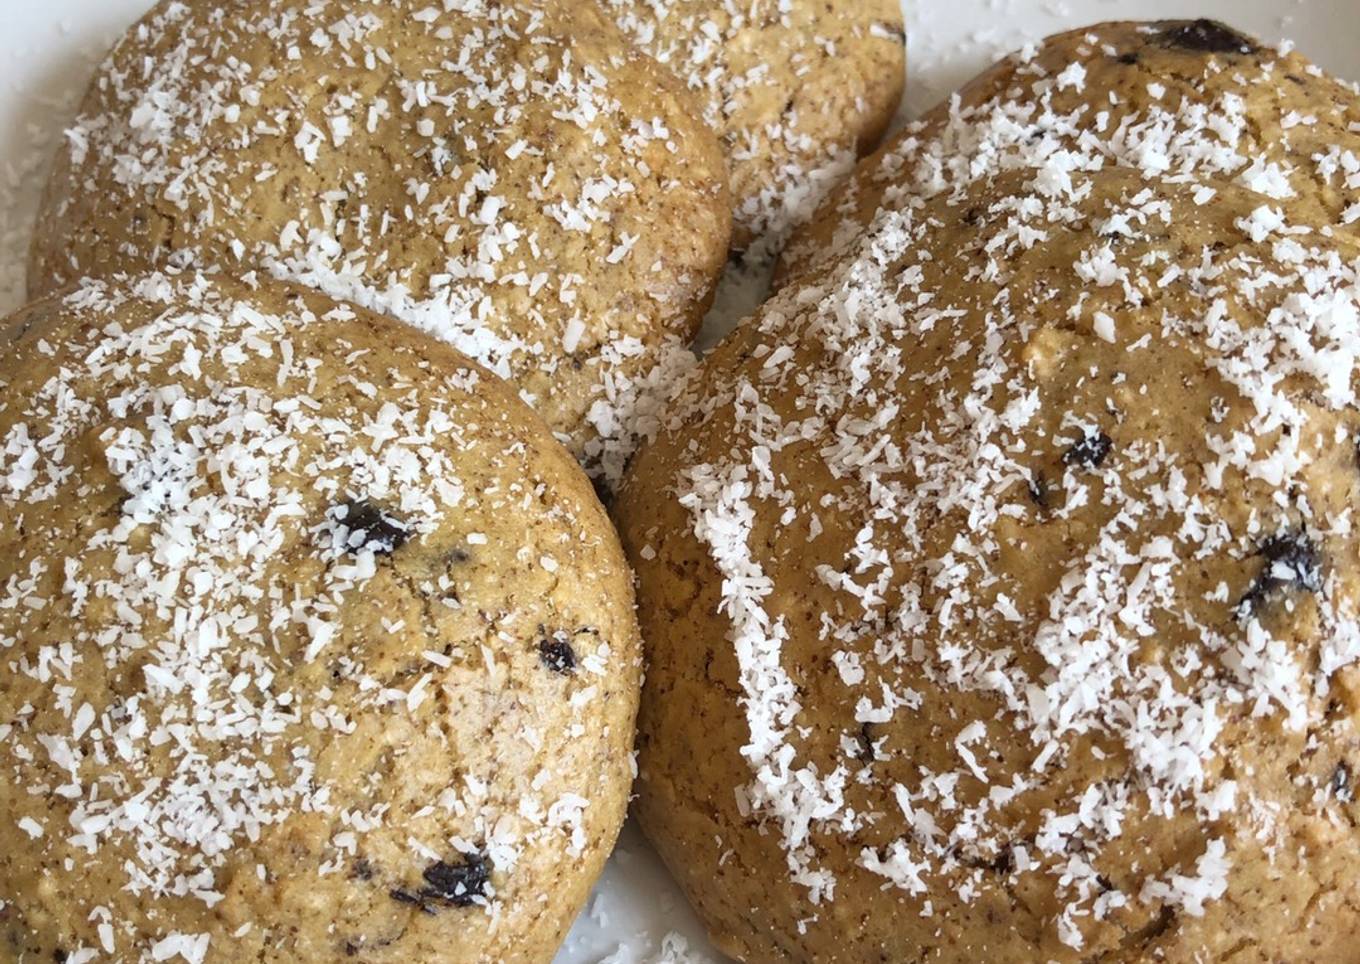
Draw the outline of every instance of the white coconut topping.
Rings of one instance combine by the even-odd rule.
[[[176,222],[165,249],[137,250],[140,234],[122,242],[143,259],[241,273],[259,269],[404,321],[453,345],[503,378],[513,379],[578,451],[586,445],[617,460],[632,452],[633,395],[613,386],[647,378],[664,340],[687,336],[713,279],[672,251],[651,232],[670,203],[687,212],[712,204],[722,186],[682,160],[686,149],[665,119],[634,107],[639,92],[617,84],[626,65],[642,62],[618,35],[619,53],[579,50],[563,32],[568,13],[534,3],[461,2],[426,6],[416,0],[390,0],[353,9],[337,0],[315,0],[296,9],[282,1],[263,0],[209,15],[167,2],[124,39],[99,73],[100,98],[116,108],[82,114],[68,133],[72,195],[100,190],[95,177],[113,178],[122,207],[169,212]],[[584,396],[557,414],[567,390]],[[145,69],[126,69],[147,51]],[[610,417],[584,417],[591,404]],[[70,278],[72,265],[54,265]]]
[[[737,790],[740,810],[778,829],[792,877],[814,905],[835,897],[837,876],[819,856],[831,846],[851,846],[861,869],[914,897],[974,899],[983,864],[1008,854],[1010,875],[1044,875],[1065,904],[1051,925],[1064,943],[1081,949],[1089,924],[1135,902],[1200,915],[1231,886],[1232,846],[1206,826],[1224,814],[1264,808],[1218,768],[1225,728],[1244,714],[1274,719],[1290,734],[1313,727],[1334,672],[1356,660],[1355,599],[1321,560],[1321,544],[1351,527],[1317,486],[1319,453],[1351,442],[1335,419],[1353,419],[1360,327],[1360,268],[1311,225],[1289,223],[1287,172],[1238,152],[1247,130],[1242,99],[1154,108],[1109,127],[1091,120],[1110,93],[1092,90],[1092,108],[1059,115],[1046,99],[956,109],[934,138],[903,147],[898,178],[873,222],[823,274],[783,291],[737,335],[759,363],[705,372],[708,395],[685,394],[665,430],[690,444],[672,483],[721,582],[721,609],[738,665],[751,780]],[[1198,449],[1181,437],[1124,439],[1115,453],[1105,430],[1125,419],[1112,397],[1092,411],[1044,394],[1042,351],[1022,362],[1037,322],[1011,305],[1034,295],[1009,288],[1013,260],[1074,233],[1090,239],[1060,270],[1081,282],[1051,287],[1041,300],[1101,348],[1088,376],[1125,386],[1122,362],[1156,343],[1192,358],[1199,378],[1220,379],[1241,417],[1215,399]],[[807,574],[838,594],[816,631],[790,625],[774,601],[788,564],[753,536],[763,516],[819,534],[831,523],[851,541],[844,563],[809,565]],[[1100,876],[1093,857],[1134,819],[1166,819],[1188,812],[1205,822],[1206,850],[1127,892]],[[861,728],[911,715],[933,740],[946,731],[957,765],[887,786],[876,781]],[[1038,511],[1074,528],[1076,547],[1037,604],[1025,603],[1021,573],[995,565],[1013,523]],[[1033,792],[1065,774],[1078,753],[1123,760],[1128,776],[1076,788],[1028,844],[1011,837],[1012,815]],[[796,633],[798,648],[826,646],[828,675],[857,709],[839,733],[822,733],[808,720],[786,658]],[[1250,200],[1253,211],[1200,252],[1177,249],[1175,198],[1186,207]],[[1204,619],[1204,598],[1186,592],[1208,558],[1229,559],[1256,577],[1214,596],[1219,619]],[[1263,612],[1278,604],[1292,614],[1296,593],[1318,612],[1309,645],[1322,654],[1319,668]],[[1236,531],[1211,508],[1234,486],[1265,484],[1279,493]],[[978,224],[978,248],[942,267],[932,243],[945,220]],[[914,360],[914,348],[956,331],[957,349],[937,370]],[[985,694],[997,721],[957,719],[950,693]],[[1035,481],[1036,445],[1066,453],[1061,478]],[[1023,742],[1030,764],[1003,777],[995,741]],[[1189,309],[1158,308],[1159,330],[1134,338],[1171,284]],[[901,410],[896,389],[930,390],[926,414]],[[812,764],[809,743],[841,747],[838,766]],[[695,440],[717,438],[721,457],[694,464]],[[1081,90],[1086,73],[1069,67],[1053,83]],[[816,473],[781,455],[792,447],[818,463]],[[873,788],[869,806],[848,803],[856,784]],[[869,742],[869,756],[892,752],[892,739]],[[861,849],[851,841],[886,835],[890,842]],[[971,300],[975,287],[997,292],[986,305]],[[905,684],[904,677],[930,680],[934,694]],[[834,489],[808,488],[807,478],[837,480]],[[1169,647],[1166,661],[1145,658],[1153,645]]]
[[[51,547],[32,532],[11,541],[26,557],[14,563],[0,603],[0,665],[9,677],[41,695],[0,728],[8,782],[25,815],[10,817],[38,849],[60,840],[74,852],[104,858],[118,885],[148,911],[141,931],[103,911],[102,949],[116,960],[200,962],[208,958],[210,934],[173,932],[174,913],[157,913],[156,901],[174,896],[213,908],[226,898],[223,870],[271,828],[303,815],[323,814],[338,827],[320,874],[348,867],[372,832],[393,830],[387,804],[365,814],[336,799],[333,777],[322,777],[315,748],[377,716],[381,726],[444,725],[450,666],[468,661],[465,639],[439,639],[450,650],[411,653],[414,675],[364,665],[345,624],[392,552],[484,508],[557,514],[517,481],[493,491],[468,492],[460,459],[476,455],[522,464],[523,442],[495,428],[505,417],[486,396],[486,373],[472,365],[427,370],[419,381],[358,351],[317,358],[298,349],[302,331],[328,325],[340,338],[353,311],[338,306],[321,318],[297,301],[279,315],[203,280],[152,275],[104,284],[89,282],[46,310],[83,319],[86,327],[65,326],[64,360],[29,398],[9,397],[3,408],[9,441],[0,455],[1,499],[16,527],[89,499],[90,518],[56,525]],[[431,796],[428,813],[448,815],[468,836],[410,838],[411,867],[387,869],[419,880],[422,866],[474,852],[486,863],[466,901],[474,913],[503,914],[489,873],[508,873],[539,840],[579,857],[588,843],[586,819],[598,775],[555,773],[554,762],[515,777],[469,758]],[[526,724],[520,735],[535,758],[585,734],[603,689],[593,684],[618,664],[608,642],[587,633],[572,651],[564,732],[545,736]],[[503,690],[507,652],[522,643],[545,678],[524,611],[508,609],[495,615],[506,654],[482,648],[489,694]],[[452,611],[458,599],[447,574],[418,592]],[[298,683],[298,665],[320,665],[333,686]],[[381,624],[399,650],[407,622],[383,617]],[[42,639],[55,612],[71,634]],[[52,357],[59,349],[31,338],[27,349]],[[559,556],[530,559],[551,577]],[[467,531],[457,537],[473,548],[489,541]],[[62,898],[76,904],[89,896],[73,890]],[[571,553],[574,529],[558,551]],[[368,404],[336,399],[348,391]],[[337,377],[322,391],[321,372]],[[104,674],[120,683],[101,690]]]
[[[778,250],[792,228],[806,220],[828,192],[849,172],[856,158],[855,112],[863,112],[863,67],[825,35],[836,31],[859,43],[902,44],[901,24],[876,21],[859,9],[826,9],[825,16],[840,21],[820,29],[809,21],[815,5],[787,0],[607,0],[606,5],[623,31],[700,95],[706,122],[723,136],[737,191],[735,216],[739,226],[767,252]],[[814,72],[827,73],[828,105],[821,106],[799,98],[788,87]],[[838,71],[835,88],[830,84],[832,68]],[[804,117],[793,105],[801,100]],[[855,102],[843,88],[855,91]]]

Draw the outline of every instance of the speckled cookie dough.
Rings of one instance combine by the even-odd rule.
[[[96,76],[50,180],[30,270],[30,290],[39,295],[90,273],[192,265],[236,275],[256,268],[388,314],[442,338],[521,388],[527,399],[597,476],[612,474],[632,448],[632,410],[640,381],[696,330],[726,259],[731,216],[721,149],[690,95],[627,40],[589,0],[478,0],[450,5],[413,0],[233,0],[220,4],[163,1],[121,40]]]
[[[1059,159],[1094,137],[1106,146],[1099,163],[1226,177],[1340,231],[1356,232],[1360,224],[1360,97],[1352,85],[1335,80],[1292,49],[1274,49],[1212,20],[1109,23],[1061,34],[998,63],[933,111],[892,138],[832,194],[785,249],[779,282],[835,257],[849,245],[882,206],[894,207],[905,192],[930,194],[957,183],[967,167],[983,172],[1008,163],[1022,163],[1036,140]]]
[[[421,333],[302,288],[148,276],[96,281],[28,308],[10,321],[0,379],[0,787],[0,960],[29,962],[549,962],[612,846],[626,809],[640,662],[629,571],[586,476],[508,385]]]
[[[638,453],[615,506],[626,549],[637,568],[649,668],[640,718],[639,817],[721,948],[744,962],[1207,962],[1352,961],[1360,931],[1356,782],[1360,758],[1360,573],[1357,360],[1360,356],[1360,243],[1315,212],[1242,185],[1239,164],[1193,168],[1107,164],[1114,130],[1050,151],[1040,136],[1001,169],[944,168],[940,189],[883,212],[841,260],[787,288],[708,357],[656,441]],[[1219,135],[1204,130],[1179,142],[1186,157],[1215,157]]]
[[[903,91],[905,40],[901,0],[601,0],[627,34],[681,78],[702,99],[706,119],[721,135],[730,168],[733,202],[736,206],[734,246],[741,251],[763,237],[777,250],[789,232],[882,136],[894,114]]]

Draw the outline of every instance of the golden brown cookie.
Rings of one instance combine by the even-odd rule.
[[[627,802],[640,657],[629,573],[612,530],[582,471],[506,383],[419,332],[296,286],[247,287],[188,275],[117,277],[36,303],[9,321],[10,348],[0,366],[0,528],[4,597],[0,608],[0,958],[17,961],[546,962],[576,915],[617,834]]]
[[[1106,154],[1095,138],[1076,155],[1022,170],[984,172],[882,215],[843,260],[788,287],[709,356],[659,438],[637,455],[615,506],[627,552],[637,568],[649,668],[640,718],[639,817],[722,949],[748,962],[1254,962],[1351,960],[1360,932],[1356,775],[1360,770],[1360,537],[1355,529],[1360,425],[1360,243],[1225,177],[1175,177],[1096,162]]]
[[[957,181],[967,170],[988,171],[999,165],[1024,166],[1040,154],[1061,158],[1083,139],[1097,138],[1106,148],[1103,163],[1225,177],[1275,200],[1284,201],[1334,229],[1355,232],[1360,213],[1360,98],[1352,86],[1331,78],[1297,52],[1273,49],[1216,21],[1113,22],[1056,35],[1037,48],[1006,58],[971,82],[952,99],[898,133],[834,192],[785,249],[778,280],[795,275],[845,249],[881,207],[894,207],[906,193],[931,194]]]
[[[895,113],[903,89],[905,45],[902,4],[897,0],[656,0],[600,0],[626,34],[677,75],[701,99],[707,120],[721,136],[730,168],[733,202],[736,206],[734,246],[741,251],[763,237],[776,248],[861,155],[876,145]]]
[[[521,389],[525,397],[596,474],[630,450],[634,385],[696,330],[726,257],[730,216],[721,151],[690,96],[626,40],[590,0],[472,0],[467,3],[234,0],[221,4],[163,1],[121,40],[96,76],[51,178],[32,258],[30,291],[40,295],[83,275],[188,265],[235,276],[258,268],[403,320],[451,343]]]

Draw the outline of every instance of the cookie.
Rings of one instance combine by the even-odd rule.
[[[705,118],[721,136],[730,169],[735,218],[734,247],[743,251],[761,238],[777,250],[791,230],[881,137],[895,113],[903,91],[905,42],[902,7],[898,0],[759,0],[739,4],[710,0],[602,0],[621,28],[658,61],[671,68],[702,101]]]
[[[97,281],[35,304],[7,323],[11,345],[0,367],[0,505],[5,585],[0,627],[0,959],[22,961],[547,961],[582,905],[625,817],[640,660],[629,573],[612,529],[580,468],[506,383],[417,331],[303,289],[151,275]]]
[[[39,295],[87,274],[189,266],[236,276],[256,269],[399,318],[448,342],[518,386],[531,404],[598,476],[629,452],[635,385],[696,330],[726,258],[731,217],[721,150],[688,94],[614,28],[591,0],[474,0],[464,3],[237,0],[211,6],[164,0],[122,39],[97,74],[52,174],[33,251],[30,288]]]
[[[881,216],[844,259],[788,287],[709,356],[657,440],[639,452],[615,506],[626,550],[637,569],[649,666],[640,719],[638,816],[722,949],[740,961],[1080,962],[1350,960],[1360,931],[1360,875],[1353,859],[1360,760],[1360,534],[1356,534],[1360,248],[1354,236],[1308,219],[1311,205],[1276,202],[1232,180],[1102,164],[1106,144],[1092,137],[1073,155],[1054,154],[1026,169],[973,173]]]
[[[831,195],[787,247],[778,273],[779,284],[843,250],[882,207],[894,206],[906,192],[930,194],[955,182],[968,166],[983,172],[998,164],[1023,164],[1036,149],[1060,156],[1084,139],[1097,138],[1108,147],[1104,163],[1226,177],[1275,201],[1301,207],[1333,230],[1355,232],[1360,218],[1360,100],[1353,86],[1333,79],[1292,49],[1273,49],[1214,20],[1109,23],[1056,35],[1037,48],[1006,58],[969,84],[956,96],[898,134]]]

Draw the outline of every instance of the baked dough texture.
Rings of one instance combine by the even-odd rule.
[[[471,0],[454,4],[407,0],[228,0],[224,3],[163,1],[120,40],[97,74],[51,176],[32,256],[30,290],[38,296],[86,275],[189,266],[236,276],[257,269],[390,315],[447,341],[516,386],[597,477],[614,473],[631,450],[635,400],[659,364],[695,333],[727,254],[731,216],[721,149],[690,96],[614,27],[591,0]]]
[[[1036,47],[1006,58],[964,87],[956,96],[897,133],[838,187],[788,244],[778,274],[779,282],[839,255],[867,225],[881,206],[894,207],[904,193],[930,193],[955,186],[967,175],[1025,162],[1031,147],[1016,138],[1039,138],[1057,158],[1095,139],[1105,146],[1099,162],[1141,169],[1173,160],[1180,167],[1162,169],[1168,175],[1184,172],[1223,177],[1281,201],[1335,229],[1354,232],[1360,220],[1356,157],[1360,157],[1360,98],[1352,85],[1328,76],[1296,50],[1271,48],[1214,20],[1106,23],[1057,35]],[[1202,144],[1199,155],[1178,150],[1178,144]]]
[[[9,322],[10,345],[0,366],[0,585],[0,958],[9,961],[548,962],[610,851],[627,805],[640,660],[630,577],[615,535],[583,472],[509,386],[446,346],[406,327],[301,288],[150,275],[93,282],[28,307]]]
[[[706,119],[721,136],[730,169],[735,218],[734,247],[744,250],[760,239],[777,251],[792,229],[883,135],[896,111],[904,86],[905,36],[901,2],[891,0],[600,0],[622,29],[660,62],[673,70],[700,99]]]
[[[1337,962],[1353,960],[1360,933],[1360,874],[1355,865],[1360,707],[1360,540],[1356,533],[1360,244],[1329,215],[1328,199],[1244,185],[1239,163],[1210,163],[1242,111],[1196,132],[1171,129],[1143,167],[1108,162],[1119,127],[1051,144],[1048,114],[1030,115],[1004,165],[944,167],[930,197],[905,190],[836,261],[791,283],[702,363],[655,441],[638,453],[615,506],[626,550],[637,569],[649,668],[640,717],[638,816],[722,949],[742,962]]]

